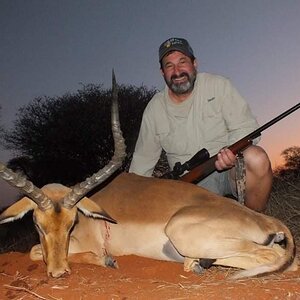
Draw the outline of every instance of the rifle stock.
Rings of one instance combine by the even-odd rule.
[[[199,151],[188,161],[183,164],[179,162],[177,162],[174,166],[173,170],[164,174],[159,178],[170,179],[180,179],[180,175],[182,175],[185,171],[189,171],[193,169],[209,159],[210,156],[208,151],[204,148]]]
[[[192,183],[200,181],[209,175],[214,171],[216,170],[215,165],[215,163],[217,159],[217,154],[216,154],[200,165],[194,168],[189,172],[185,174],[179,178],[181,181],[190,182]],[[239,152],[244,150],[248,147],[253,143],[251,139],[249,139],[248,136],[227,147],[235,154]]]
[[[238,141],[228,147],[234,154],[237,154],[253,144],[253,140],[261,135],[261,132],[268,128],[274,124],[287,116],[296,110],[300,108],[300,102],[289,109],[273,119]],[[203,179],[209,175],[216,170],[215,165],[217,158],[217,154],[195,167],[191,170],[179,178],[182,181],[194,183],[199,181]]]

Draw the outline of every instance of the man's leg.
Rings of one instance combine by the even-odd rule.
[[[267,201],[268,201],[272,186],[272,180],[273,176],[270,161],[267,154],[261,147],[257,146],[251,146],[244,150],[243,153],[245,162],[246,172],[246,190],[245,205],[250,208],[257,211],[263,211],[266,209]],[[232,168],[230,171],[231,180],[235,181],[235,168]]]

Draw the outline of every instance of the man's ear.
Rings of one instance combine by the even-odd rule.
[[[164,76],[164,73],[162,68],[160,68],[161,75]]]
[[[195,57],[193,64],[196,70],[198,67],[198,62],[196,58]]]

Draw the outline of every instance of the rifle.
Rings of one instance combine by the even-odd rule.
[[[208,152],[205,148],[203,148],[193,156],[190,160],[183,164],[179,162],[176,163],[173,170],[165,174],[160,178],[178,179],[182,181],[194,183],[200,181],[209,175],[216,170],[215,165],[217,158],[217,154],[211,157]],[[244,150],[248,147],[253,144],[253,140],[257,138],[262,134],[260,133],[273,125],[293,112],[300,108],[300,102],[289,109],[273,119],[238,141],[228,147],[235,155]],[[189,171],[187,173],[180,177],[185,171]]]

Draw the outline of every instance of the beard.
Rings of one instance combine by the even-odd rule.
[[[193,73],[189,74],[186,72],[182,72],[181,74],[177,75],[172,75],[170,79],[168,81],[165,77],[165,81],[170,90],[175,94],[180,94],[180,95],[189,93],[193,90],[195,81],[196,79],[197,71],[196,73],[196,69]],[[182,83],[175,83],[174,80],[184,76],[187,78],[187,81]]]

